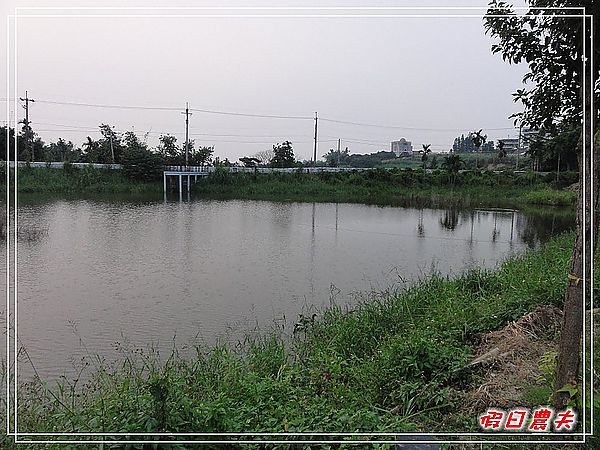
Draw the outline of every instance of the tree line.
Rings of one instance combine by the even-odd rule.
[[[133,131],[127,131],[123,133],[116,132],[112,126],[103,124],[98,127],[102,137],[93,140],[89,135],[80,147],[76,147],[72,141],[60,138],[55,142],[47,144],[34,132],[26,126],[17,134],[17,157],[19,161],[75,162],[109,164],[114,163],[119,165],[132,156],[127,154],[143,152],[152,153],[157,160],[166,165],[185,165],[185,144],[179,145],[175,136],[169,135],[160,135],[159,144],[154,148],[150,147],[145,140],[141,140]],[[189,165],[204,165],[212,163],[214,147],[202,146],[196,148],[193,140],[188,143]],[[0,158],[5,161],[9,159],[14,161],[13,141],[15,137],[15,129],[4,125],[0,130]],[[7,130],[10,143],[7,142]]]

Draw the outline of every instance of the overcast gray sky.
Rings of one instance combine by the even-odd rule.
[[[154,146],[160,133],[174,134],[183,141],[184,117],[178,110],[100,108],[48,103],[43,101],[132,106],[184,108],[187,100],[191,108],[253,114],[312,117],[315,111],[325,119],[405,128],[383,128],[319,120],[319,157],[337,145],[337,139],[354,154],[389,149],[390,141],[405,137],[418,149],[424,143],[431,143],[435,152],[449,149],[455,136],[482,127],[491,139],[516,135],[508,116],[518,110],[510,94],[520,87],[524,68],[508,65],[490,51],[491,39],[485,35],[481,17],[433,17],[450,11],[394,11],[398,14],[432,14],[428,17],[176,17],[172,15],[205,14],[212,12],[173,10],[38,11],[20,10],[20,15],[44,13],[48,17],[18,17],[17,79],[19,96],[27,89],[30,96],[38,101],[29,110],[33,127],[47,143],[63,136],[80,146],[87,136],[98,137],[97,126],[105,122],[121,130],[133,130]],[[312,156],[314,120],[257,118],[193,111],[189,132],[198,145],[215,145],[215,156],[232,160],[270,148],[274,143],[291,140],[298,158],[308,160]],[[481,6],[484,10],[486,1],[453,2],[369,2],[368,6]],[[151,6],[152,2],[67,2],[63,5],[114,6]],[[312,14],[312,11],[212,11],[231,14]],[[246,6],[283,5],[310,6],[309,2],[255,2],[236,3]],[[13,6],[44,5],[43,1],[25,2],[10,0],[3,7],[4,15],[12,13]],[[393,11],[316,11],[320,14],[385,14]],[[14,97],[13,85],[6,94],[6,70],[1,70],[2,99]],[[312,2],[321,6],[361,6],[368,2]],[[169,2],[173,5],[210,6],[209,2]],[[88,17],[49,17],[58,13],[97,15]],[[154,17],[118,17],[114,14],[150,14]],[[455,14],[474,14],[482,11],[460,10]],[[9,104],[9,121],[13,120],[14,106]],[[5,47],[1,49],[3,61],[7,62]],[[8,66],[12,77],[14,65],[11,59]],[[18,108],[19,119],[24,111]]]

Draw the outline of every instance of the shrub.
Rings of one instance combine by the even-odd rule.
[[[121,161],[124,176],[130,179],[148,181],[159,179],[160,177],[162,169],[162,161],[160,156],[144,148],[129,148],[124,151]]]
[[[66,175],[72,175],[76,169],[74,165],[71,162],[67,161],[63,163],[63,169]]]
[[[214,171],[209,175],[209,179],[211,183],[222,185],[227,185],[232,184],[234,176],[230,173],[228,169],[223,167],[216,167]]]

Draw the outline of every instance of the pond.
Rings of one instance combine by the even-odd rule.
[[[82,356],[94,354],[116,359],[119,347],[144,348],[152,344],[163,352],[195,342],[211,344],[219,339],[235,340],[252,328],[268,329],[275,324],[291,331],[299,316],[333,303],[352,305],[363,292],[402,288],[435,272],[452,276],[474,267],[492,268],[507,258],[574,226],[574,213],[561,211],[527,212],[507,210],[455,210],[385,207],[356,204],[306,203],[195,199],[184,201],[166,199],[126,200],[104,198],[82,199],[52,199],[23,196],[19,198],[18,225],[22,232],[18,244],[18,336],[41,377],[53,379],[72,370]],[[19,362],[19,377],[32,376],[31,363]],[[2,252],[6,255],[6,242],[2,241]]]

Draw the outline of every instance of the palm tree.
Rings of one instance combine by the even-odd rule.
[[[430,146],[431,148],[431,144],[422,144],[422,148],[423,147],[421,160],[423,164],[423,168],[425,169],[427,160],[428,159],[428,155],[431,151]]]
[[[470,133],[470,137],[473,143],[476,148],[476,153],[479,153],[480,151],[481,146],[485,143],[487,139],[487,135],[482,135],[482,128],[478,131]],[[476,158],[476,168],[478,168],[478,155]]]
[[[459,155],[451,153],[451,154],[444,158],[444,162],[442,164],[442,168],[446,170],[451,174],[452,182],[452,186],[454,186],[456,176],[461,168],[464,166],[464,162]]]

